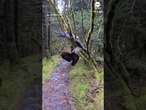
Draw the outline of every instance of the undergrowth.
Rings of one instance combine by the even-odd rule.
[[[57,65],[59,61],[59,56],[55,55],[55,56],[50,57],[52,58],[48,58],[50,59],[44,58],[42,62],[43,62],[43,67],[42,71],[43,75],[43,81],[48,80],[46,79],[50,79],[51,75],[51,74],[55,69],[55,68]]]

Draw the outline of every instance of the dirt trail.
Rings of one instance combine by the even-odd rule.
[[[75,110],[72,105],[73,105],[71,99],[69,88],[69,73],[72,67],[70,62],[64,61],[66,60],[61,60],[60,64],[56,68],[56,69],[52,74],[52,75],[51,79],[44,82],[42,86],[41,86],[39,81],[39,85],[37,80],[33,81],[33,82],[29,88],[27,88],[23,97],[22,101],[18,102],[21,103],[20,107],[18,107],[18,110]],[[42,92],[40,91],[42,88]],[[42,98],[40,97],[42,94]],[[43,85],[43,89],[42,87]]]
[[[43,99],[42,106],[43,104],[42,108],[44,108],[41,110],[73,110],[73,108],[69,88],[69,73],[71,69],[71,63],[64,60],[62,60],[56,69],[56,70],[52,75],[51,79],[46,81],[43,85],[43,91],[42,95],[43,93],[42,101]]]

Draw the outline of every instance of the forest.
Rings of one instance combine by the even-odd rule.
[[[145,110],[146,106],[146,66],[146,30],[146,0],[65,0],[0,0],[0,110],[43,110],[71,110]]]
[[[73,109],[82,110],[102,110],[103,108],[103,49],[103,34],[104,36],[103,29],[103,1],[91,0],[51,0],[49,1],[44,1],[43,8],[44,15],[43,18],[43,97],[46,97],[46,93],[50,99],[43,99],[43,110],[47,110],[51,109],[54,110],[56,109],[50,106],[59,106],[58,102],[50,101],[53,100],[55,94],[60,94],[61,96],[56,95],[58,100],[63,103],[64,100],[58,98],[62,96],[60,92],[55,92],[55,91],[51,94],[52,91],[58,87],[58,91],[68,90],[69,91],[65,93],[70,95],[65,97],[69,97],[71,104],[65,105],[73,107]],[[59,63],[61,58],[61,54],[66,52],[67,53],[72,53],[72,49],[75,50],[76,48],[80,48],[78,55],[80,60],[70,69],[67,64]],[[59,87],[59,84],[54,84],[57,82],[62,84],[62,80],[58,78],[61,74],[61,68],[65,68],[64,72],[65,76],[69,81],[68,86],[63,87]],[[61,109],[63,110],[70,110],[70,108],[65,107]],[[52,82],[55,87],[50,91]],[[53,79],[58,81],[54,83]],[[50,105],[47,109],[47,105]],[[58,72],[53,72],[56,70]]]

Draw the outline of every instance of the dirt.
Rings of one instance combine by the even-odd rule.
[[[73,108],[73,104],[72,104],[70,92],[69,87],[69,73],[72,67],[71,64],[71,62],[68,62],[64,60],[61,60],[60,64],[56,67],[56,70],[52,73],[52,77],[48,80],[45,81],[42,86],[37,83],[37,80],[32,83],[31,86],[26,89],[25,93],[21,102],[19,103],[22,103],[19,109],[24,110],[74,110]],[[42,90],[42,91],[39,90],[43,89]]]
[[[53,74],[50,80],[45,81],[45,83],[43,85],[43,101],[42,105],[43,109],[41,110],[73,110],[73,106],[72,104],[70,92],[69,87],[69,73],[71,69],[71,63],[64,60],[62,60],[60,64],[58,66],[56,70]]]

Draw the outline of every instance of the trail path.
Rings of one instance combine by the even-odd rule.
[[[66,61],[62,59],[60,63],[56,69],[52,74],[52,75],[51,79],[44,82],[42,86],[43,86],[43,88],[36,82],[38,81],[34,81],[29,88],[28,87],[24,95],[22,102],[19,103],[22,103],[21,107],[18,109],[25,110],[75,110],[72,105],[73,105],[71,99],[69,88],[69,73],[72,67],[71,63]],[[42,99],[40,99],[40,97],[42,94]],[[40,91],[42,88],[42,92]],[[42,100],[42,104],[41,102]]]
[[[57,67],[55,72],[53,72],[51,79],[46,81],[43,85],[43,90],[42,95],[43,93],[42,102],[43,100],[42,104],[42,108],[44,108],[41,110],[74,110],[72,104],[73,106],[71,99],[69,88],[69,73],[72,67],[70,62],[64,61],[66,60],[61,60],[60,64],[57,66],[59,67]]]

